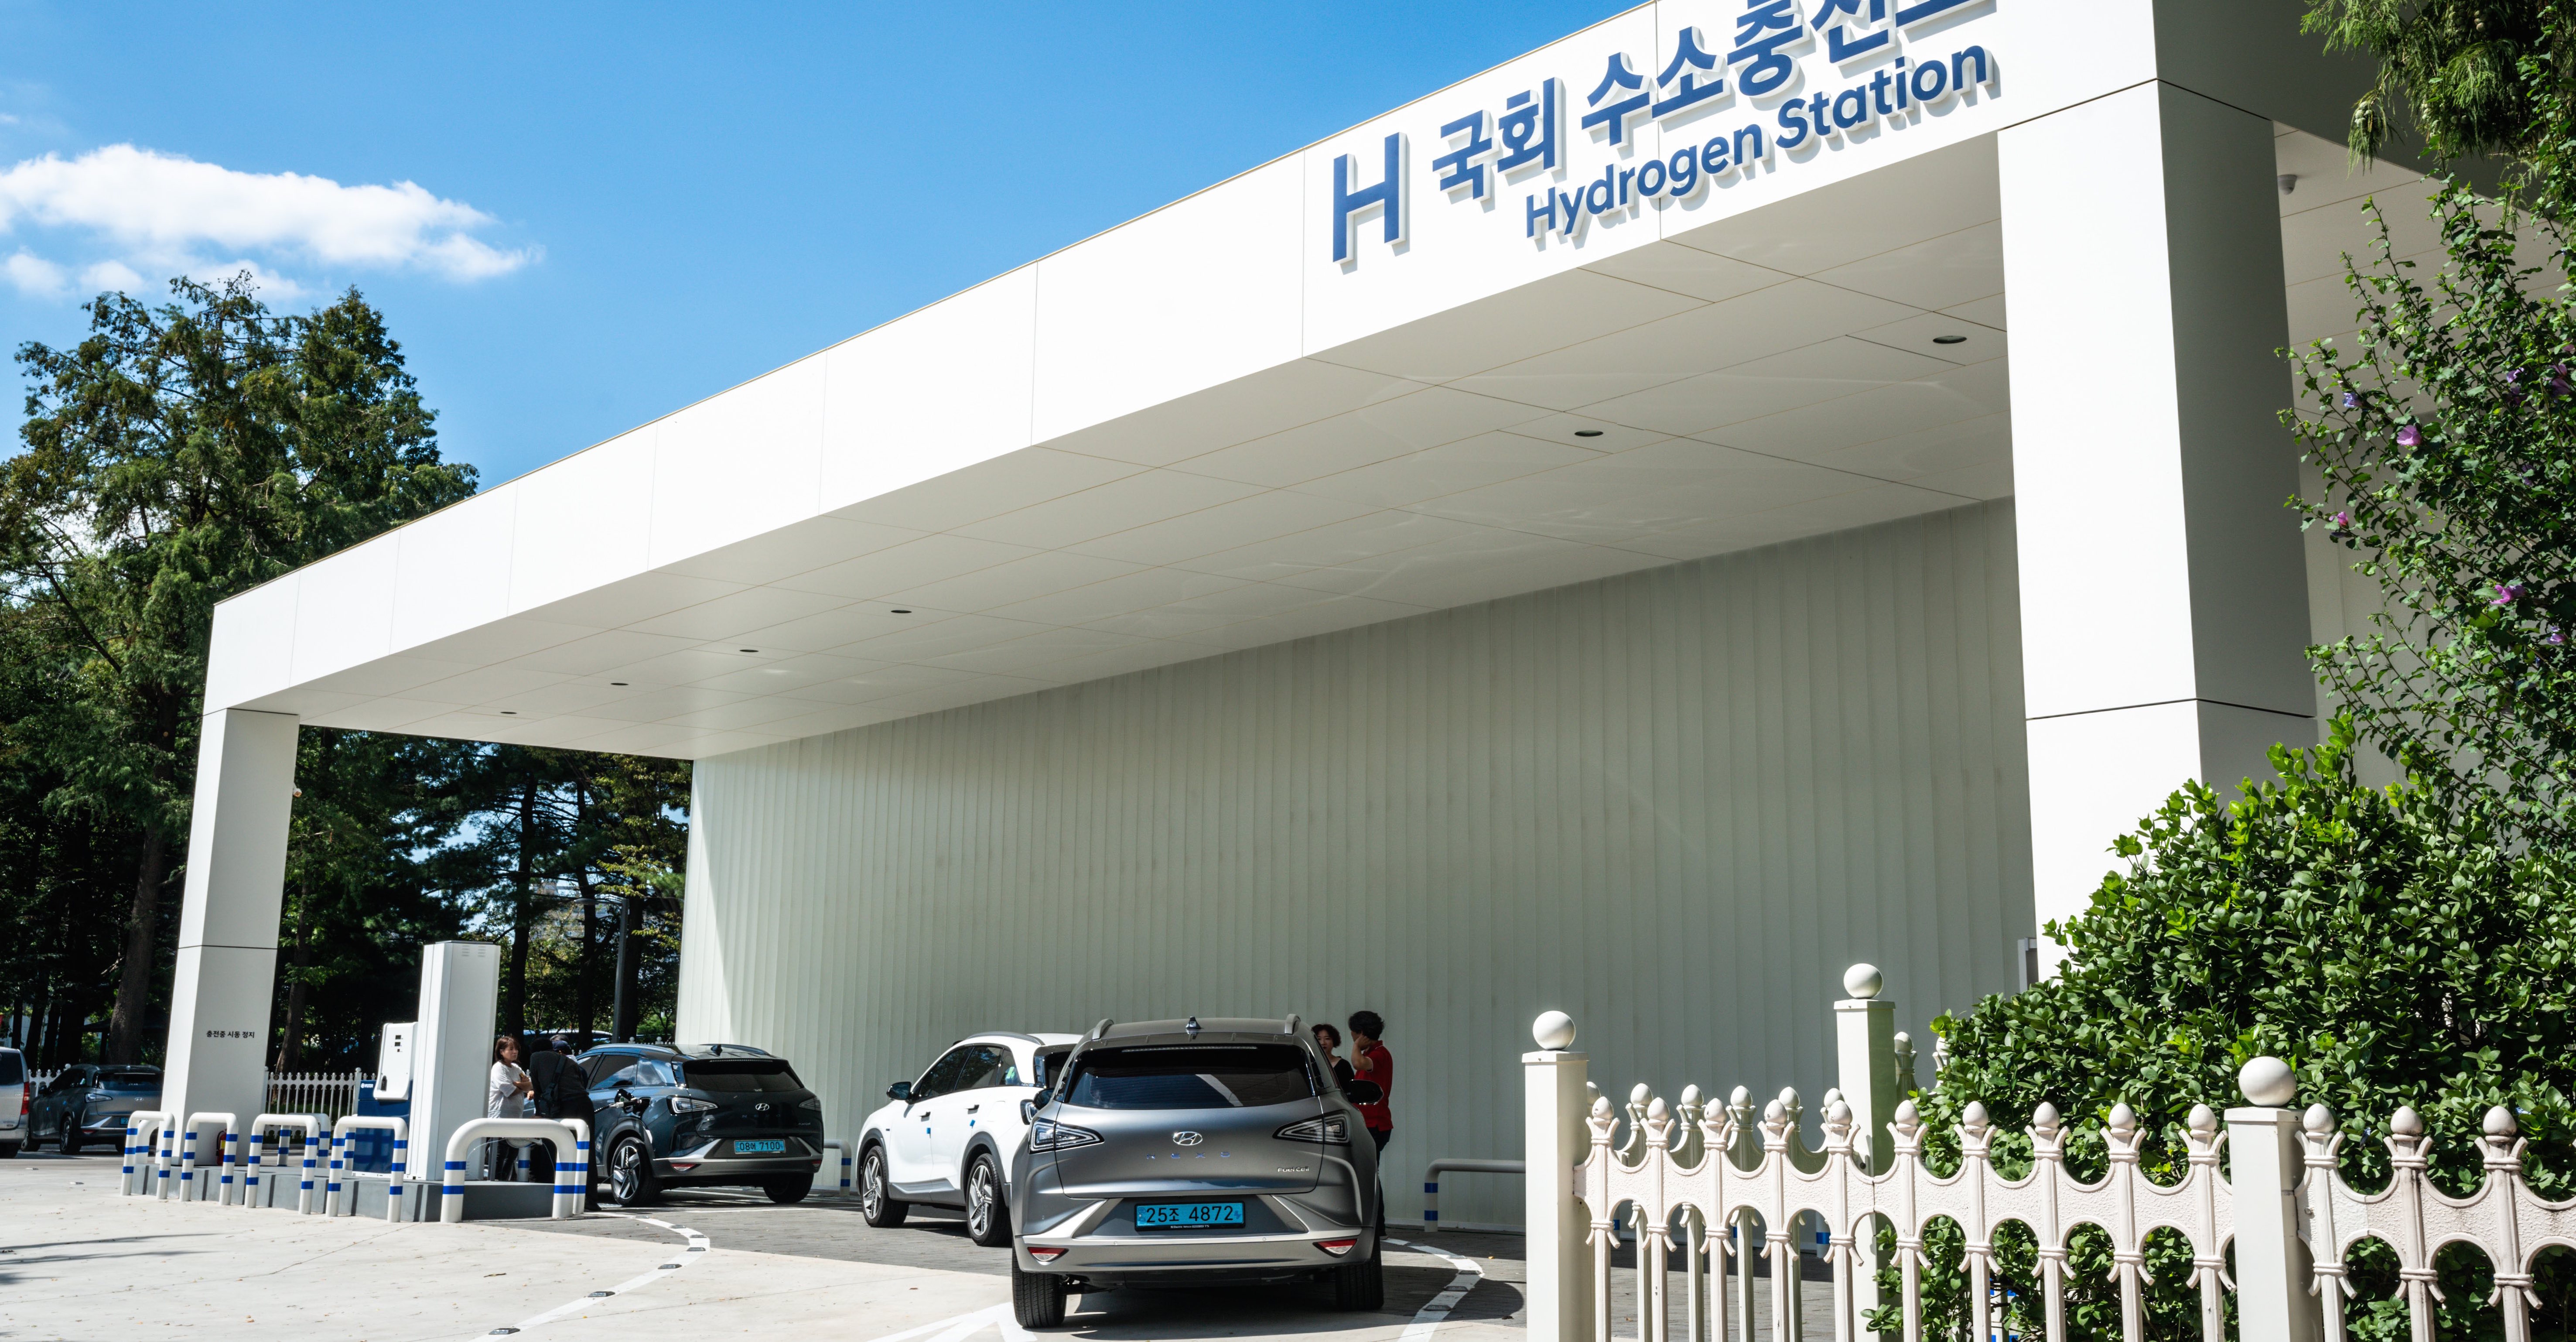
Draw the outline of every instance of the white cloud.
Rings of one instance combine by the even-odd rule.
[[[111,259],[88,266],[82,272],[82,285],[91,292],[120,291],[130,294],[142,294],[146,282],[141,274],[123,262]]]
[[[48,298],[60,297],[68,290],[65,275],[61,267],[22,248],[0,263],[0,275],[21,292],[30,296]]]
[[[508,273],[534,260],[534,249],[501,249],[472,234],[495,223],[492,217],[462,202],[440,198],[414,183],[346,186],[330,179],[293,173],[253,174],[119,143],[66,160],[52,153],[0,171],[0,232],[18,223],[87,232],[110,245],[117,258],[92,265],[85,276],[105,274],[111,264],[139,277],[136,268],[225,275],[247,263],[211,264],[204,253],[265,253],[272,258],[362,269],[418,269],[463,282]],[[272,297],[296,286],[263,266],[255,266]],[[26,289],[11,259],[10,278]]]

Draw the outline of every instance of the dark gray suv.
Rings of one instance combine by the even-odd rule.
[[[1018,1194],[1012,1201],[1014,1310],[1022,1327],[1060,1326],[1070,1294],[1087,1289],[1329,1281],[1342,1308],[1372,1310],[1383,1304],[1380,1240],[1384,1215],[1375,1152],[1354,1102],[1377,1094],[1366,1081],[1345,1094],[1307,1030],[1294,1016],[1281,1020],[1219,1019],[1099,1025],[1089,1032],[1041,1093],[1030,1101]]]
[[[742,1045],[673,1046],[615,1043],[580,1055],[594,1113],[593,1159],[615,1200],[626,1206],[653,1206],[668,1187],[750,1185],[762,1188],[775,1203],[795,1203],[807,1196],[824,1159],[822,1102],[807,1089],[787,1061]]]

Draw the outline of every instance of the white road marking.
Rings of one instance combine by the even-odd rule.
[[[1447,1287],[1423,1305],[1400,1336],[1397,1342],[1427,1342],[1436,1328],[1482,1278],[1482,1268],[1471,1260],[1454,1256],[1434,1248],[1389,1238],[1387,1244],[1442,1258],[1460,1271]]]
[[[599,1307],[674,1274],[711,1254],[711,1240],[699,1231],[652,1218],[628,1213],[601,1212],[597,1214],[639,1221],[682,1236],[687,1242],[686,1247],[672,1255],[674,1263],[662,1265],[610,1288],[607,1300],[585,1296],[515,1324],[514,1331],[523,1333],[553,1321]],[[488,1338],[491,1332],[476,1335]]]
[[[996,1328],[1005,1342],[1035,1342],[1036,1335],[1017,1325],[1012,1304],[1005,1303],[940,1320],[879,1338],[872,1342],[906,1342],[918,1338],[925,1342],[961,1342],[988,1327]]]

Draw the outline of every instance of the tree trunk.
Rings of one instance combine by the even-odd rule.
[[[532,776],[526,781],[520,799],[515,880],[517,896],[507,974],[504,1017],[509,1034],[524,1036],[528,1026],[526,1007],[527,960],[531,937],[533,896],[531,850],[535,825],[536,783]]]
[[[27,1040],[25,1051],[35,1066],[43,1066],[45,1042],[52,1011],[52,994],[49,978],[34,1001],[27,1023]]]
[[[591,883],[587,866],[576,868],[575,878],[579,886],[582,900],[581,942],[575,966],[576,1012],[585,1047],[595,1019],[595,996],[593,978],[593,951],[597,938],[597,895]]]
[[[127,941],[122,961],[106,1053],[110,1063],[131,1064],[137,1060],[152,987],[157,947],[157,909],[166,874],[166,840],[159,827],[147,825],[130,909]]]
[[[292,966],[283,1018],[283,1031],[276,1054],[275,1071],[294,1071],[300,1060],[300,1038],[307,993],[305,974],[311,960],[313,938],[308,909],[300,908],[296,927]]]
[[[635,942],[637,932],[636,897],[630,886],[619,902],[614,994],[611,1029],[615,1039],[628,1042],[634,1038],[637,1026],[637,958]]]

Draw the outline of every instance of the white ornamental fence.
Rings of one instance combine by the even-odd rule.
[[[266,1111],[277,1113],[304,1114],[318,1113],[334,1119],[356,1112],[359,1085],[373,1077],[369,1072],[330,1073],[326,1072],[284,1073],[266,1072]],[[60,1071],[28,1073],[28,1094],[43,1093]]]
[[[2094,1225],[2111,1237],[2126,1342],[2143,1342],[2144,1240],[2164,1228],[2189,1240],[2204,1342],[2225,1342],[2224,1297],[2234,1294],[2242,1342],[2342,1342],[2346,1259],[2357,1241],[2375,1237],[2393,1248],[2416,1342],[2434,1342],[2435,1255],[2453,1242],[2474,1245],[2494,1264],[2505,1342],[2528,1342],[2532,1260],[2550,1246],[2576,1247],[2576,1202],[2546,1203],[2524,1183],[2514,1117],[2500,1106],[2485,1116],[2484,1183],[2472,1197],[2452,1199],[2426,1180],[2430,1140],[2411,1107],[2389,1117],[2392,1182],[2376,1194],[2356,1194],[2337,1172],[2336,1119],[2323,1105],[2290,1109],[2296,1082],[2286,1063],[2257,1057],[2239,1077],[2247,1104],[2220,1115],[2197,1105],[2186,1123],[2187,1176],[2168,1186],[2144,1177],[2138,1155],[2147,1135],[2124,1103],[2107,1116],[2108,1175],[2089,1185],[2068,1175],[2061,1115],[2043,1103],[2030,1126],[2033,1167],[2020,1179],[2002,1178],[1988,1157],[1996,1133],[1980,1104],[1966,1106],[1959,1169],[1936,1176],[1923,1159],[1925,1130],[1906,1092],[1910,1054],[1873,968],[1859,965],[1844,977],[1851,998],[1835,1004],[1841,1084],[1823,1099],[1821,1148],[1806,1145],[1796,1092],[1785,1090],[1756,1113],[1742,1087],[1727,1104],[1703,1104],[1695,1086],[1675,1105],[1636,1088],[1619,1141],[1620,1115],[1590,1085],[1571,1019],[1550,1011],[1532,1029],[1540,1051],[1524,1055],[1530,1342],[1613,1342],[1612,1272],[1622,1219],[1637,1229],[1637,1342],[1669,1342],[1671,1255],[1685,1254],[1683,1318],[1688,1342],[1752,1337],[1756,1309],[1767,1307],[1772,1342],[1800,1338],[1798,1221],[1825,1227],[1834,1342],[1857,1342],[1877,1301],[1873,1249],[1880,1222],[1894,1229],[1905,1342],[1921,1342],[1924,1229],[1944,1217],[1964,1235],[1972,1339],[1997,1337],[1990,1289],[1995,1228],[2016,1221],[2036,1240],[2047,1342],[2064,1342],[2068,1243],[2077,1226]],[[1745,1253],[1758,1252],[1771,1269],[1765,1302]]]

